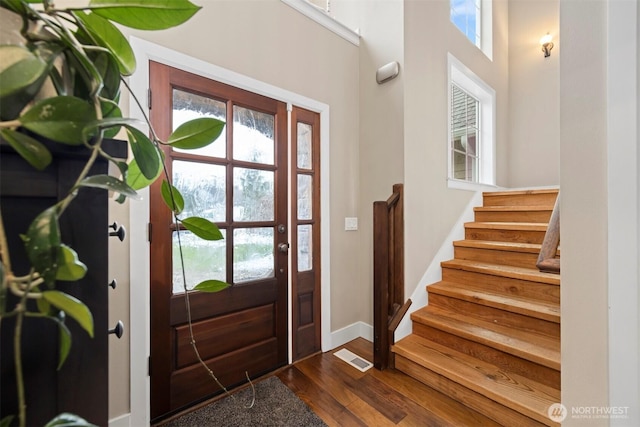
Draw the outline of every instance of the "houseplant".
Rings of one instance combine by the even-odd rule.
[[[199,148],[215,141],[225,124],[213,118],[201,118],[185,123],[175,130],[167,141],[160,141],[152,130],[150,137],[139,130],[139,123],[123,116],[118,106],[121,87],[126,85],[125,77],[135,71],[135,57],[126,39],[114,23],[142,30],[161,30],[182,24],[200,9],[187,0],[90,0],[86,6],[58,10],[52,0],[0,0],[0,12],[5,40],[0,40],[0,139],[37,170],[46,170],[52,160],[50,143],[83,148],[87,155],[86,164],[65,196],[36,216],[26,230],[6,230],[3,224],[0,205],[0,319],[14,317],[14,358],[18,400],[17,420],[22,427],[27,424],[21,348],[22,321],[29,316],[57,324],[59,332],[58,368],[63,365],[71,349],[72,338],[67,325],[71,318],[92,337],[94,332],[91,312],[82,301],[60,290],[59,282],[80,280],[88,270],[82,262],[83,254],[64,244],[58,221],[78,194],[89,188],[109,190],[119,194],[118,201],[137,197],[136,191],[149,185],[163,175],[164,163],[159,143],[183,149]],[[215,240],[223,238],[215,224],[198,217],[180,218],[184,204],[182,196],[169,182],[166,172],[161,194],[177,220],[185,228],[204,239]],[[20,232],[30,266],[27,272],[13,272],[7,236],[9,232]],[[133,158],[129,161],[112,157],[104,148],[105,139],[124,134]],[[90,173],[92,166],[100,158],[116,165],[117,176]],[[85,421],[70,414],[62,414],[51,421],[49,425],[89,425]],[[196,286],[199,291],[223,290],[227,285],[217,281],[206,281]],[[3,414],[0,426],[11,425],[13,417]]]

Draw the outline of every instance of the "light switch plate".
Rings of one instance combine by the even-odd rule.
[[[346,217],[345,220],[345,231],[354,231],[358,230],[358,218],[356,217]]]

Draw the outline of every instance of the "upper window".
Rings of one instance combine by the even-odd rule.
[[[449,176],[450,182],[495,185],[495,91],[452,55],[449,53],[449,89],[450,93],[449,108]]]
[[[492,0],[450,0],[450,19],[453,24],[476,46],[490,59],[492,59]]]
[[[480,131],[480,122],[479,118],[480,108],[480,102],[475,98],[463,90],[454,83],[451,86],[451,140],[452,178],[474,182],[478,182],[479,161]]]
[[[481,10],[482,0],[450,0],[450,20],[465,34],[468,39],[478,47],[481,48],[481,26],[482,22],[481,15]]]

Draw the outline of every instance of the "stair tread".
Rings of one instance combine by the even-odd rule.
[[[428,292],[447,296],[504,310],[545,320],[556,323],[560,323],[560,305],[549,302],[536,300],[529,298],[491,292],[486,290],[475,289],[465,285],[452,282],[443,281],[427,286]]]
[[[495,191],[483,192],[483,196],[498,196],[523,195],[546,194],[551,194],[559,192],[559,188],[548,188],[544,189],[524,190],[515,190]]]
[[[394,345],[394,352],[416,363],[491,399],[546,425],[558,426],[548,418],[547,411],[550,405],[560,401],[560,391],[519,375],[503,371],[496,366],[438,344],[416,335],[410,335]]]
[[[516,222],[478,222],[474,221],[465,223],[465,228],[470,229],[485,229],[508,230],[531,231],[535,231],[546,232],[549,223]]]
[[[411,318],[414,322],[418,322],[491,347],[556,370],[560,371],[560,343],[558,339],[487,322],[456,313],[451,313],[432,306],[426,306],[412,313]]]
[[[508,206],[486,206],[474,207],[474,211],[479,212],[477,211],[494,212],[527,211],[552,211],[554,206],[526,205],[510,205]]]
[[[453,243],[454,247],[476,248],[481,249],[501,250],[511,252],[531,253],[540,254],[542,244],[534,243],[512,242],[502,241],[479,240],[468,239],[455,241]],[[560,255],[560,247],[558,247],[557,254]]]
[[[440,264],[444,268],[450,268],[475,272],[492,275],[530,281],[543,283],[560,286],[560,275],[541,272],[535,269],[487,263],[475,261],[458,259],[445,261]]]

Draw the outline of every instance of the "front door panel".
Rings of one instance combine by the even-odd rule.
[[[223,241],[208,242],[174,226],[171,215],[161,200],[159,183],[155,183],[151,191],[151,353],[152,419],[156,419],[221,392],[221,388],[201,364],[191,344],[191,328],[201,358],[224,387],[230,387],[246,381],[246,374],[253,378],[287,363],[287,301],[288,253],[277,249],[288,245],[287,233],[279,232],[278,225],[287,223],[287,111],[284,103],[235,88],[167,66],[150,62],[150,77],[152,96],[151,120],[159,138],[164,139],[184,121],[203,116],[220,118],[227,123],[223,135],[210,146],[197,150],[165,150],[168,175],[185,198],[185,210],[180,217],[199,216],[216,223],[225,237]],[[188,290],[206,278],[228,281],[233,287],[218,293],[189,292],[189,301],[192,323],[189,327],[184,290],[185,278]]]

